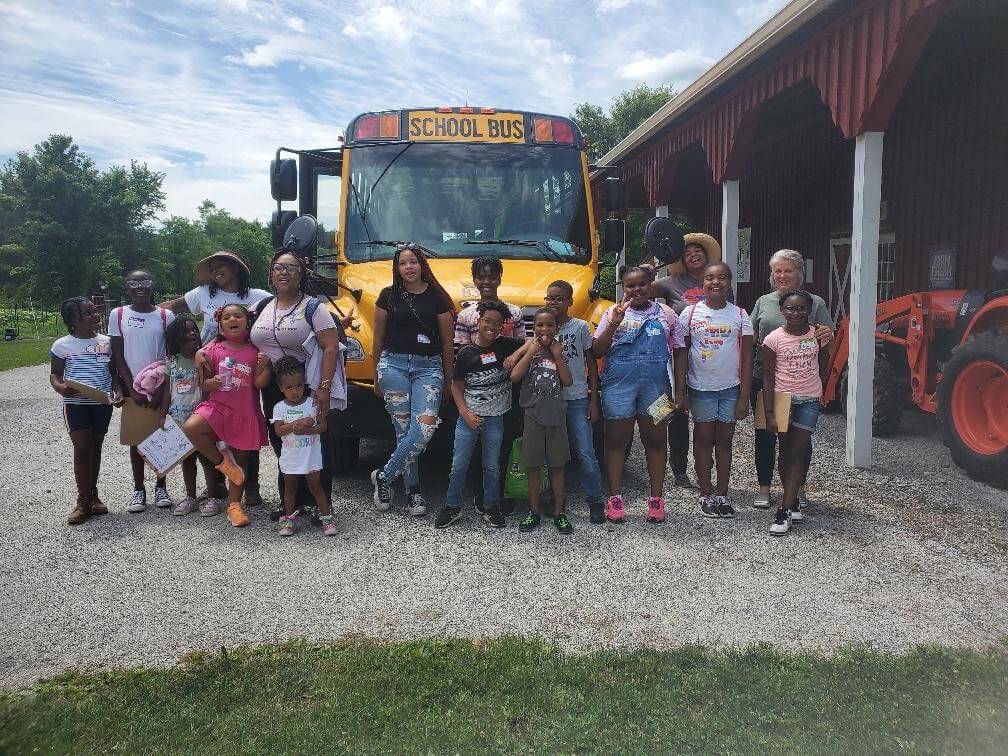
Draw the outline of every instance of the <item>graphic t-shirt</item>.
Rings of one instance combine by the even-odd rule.
[[[558,329],[556,338],[561,344],[563,356],[571,372],[573,381],[571,386],[563,388],[563,398],[567,401],[586,398],[589,392],[587,372],[586,357],[590,352],[593,339],[591,329],[586,321],[575,318],[571,318]]]
[[[258,302],[270,296],[270,292],[260,289],[250,288],[244,297],[237,293],[227,292],[218,288],[211,297],[209,285],[205,284],[188,291],[184,298],[189,311],[195,315],[203,314],[203,325],[201,335],[202,344],[206,344],[218,334],[218,325],[214,317],[216,310],[230,304],[242,304],[252,311]]]
[[[502,368],[502,362],[522,345],[522,341],[501,336],[497,338],[490,347],[483,347],[474,343],[462,348],[455,360],[453,378],[464,382],[464,396],[466,405],[470,411],[479,416],[503,416],[511,407],[511,382],[510,374]]]
[[[740,343],[742,336],[753,336],[753,328],[746,311],[730,303],[719,309],[710,308],[702,301],[686,308],[679,316],[679,327],[683,334],[690,336],[690,348],[688,355],[687,383],[691,388],[701,391],[719,391],[739,385],[741,380],[741,360]]]
[[[402,289],[393,294],[393,287],[387,287],[381,291],[375,304],[387,312],[387,318],[383,348],[394,353],[434,356],[441,354],[441,341],[437,315],[451,311],[430,285],[422,293],[414,294]]]
[[[280,471],[286,474],[303,474],[322,469],[322,454],[319,434],[310,434],[302,435],[291,433],[281,438],[282,446],[279,461]],[[309,396],[297,405],[290,405],[285,399],[274,405],[270,423],[282,422],[291,423],[304,417],[315,417],[316,407],[313,397]]]
[[[125,360],[134,380],[145,367],[166,357],[165,329],[174,321],[175,317],[171,311],[155,306],[151,312],[137,312],[130,305],[119,308],[114,308],[109,315],[109,335],[122,337]]]
[[[788,392],[797,397],[821,397],[823,390],[818,364],[819,344],[814,335],[814,329],[811,325],[807,332],[799,337],[787,333],[782,326],[770,333],[763,341],[763,345],[776,354],[775,391]]]
[[[563,396],[563,388],[556,365],[552,355],[545,355],[540,351],[533,358],[523,381],[519,397],[520,406],[525,410],[525,414],[544,426],[556,426],[565,422],[566,414],[566,401]]]
[[[785,319],[780,308],[778,292],[772,292],[758,298],[751,312],[751,318],[755,332],[754,357],[754,376],[762,378],[762,367],[760,355],[760,346],[768,334],[785,325]],[[811,294],[813,302],[813,309],[809,316],[809,323],[813,325],[834,325],[830,316],[828,307],[823,299],[815,294]]]
[[[94,338],[82,339],[72,335],[64,336],[54,342],[51,348],[51,355],[64,361],[64,377],[106,392],[112,391],[110,338],[105,335],[97,333]],[[64,404],[74,404],[95,405],[100,403],[95,400],[79,396],[63,397]]]
[[[476,304],[474,303],[461,310],[457,317],[454,334],[454,342],[458,347],[473,343],[477,335],[479,315]],[[523,339],[525,334],[522,312],[518,306],[502,301],[508,308],[511,314],[511,318],[504,322],[501,334],[502,336]]]
[[[170,400],[169,413],[178,425],[182,425],[188,420],[196,406],[202,401],[203,397],[196,375],[195,361],[179,354],[168,357],[166,361],[166,375]]]

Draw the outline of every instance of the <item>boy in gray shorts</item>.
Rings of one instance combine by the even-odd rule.
[[[524,426],[522,452],[522,462],[527,471],[529,492],[530,511],[518,528],[524,532],[534,530],[541,521],[540,497],[542,481],[541,466],[548,465],[554,504],[553,518],[558,532],[569,533],[572,527],[564,511],[564,467],[570,456],[566,426],[566,403],[561,390],[573,382],[571,372],[563,357],[561,345],[556,339],[557,327],[556,314],[550,308],[541,308],[535,313],[532,340],[511,372],[512,381],[523,380],[518,402],[524,411]]]

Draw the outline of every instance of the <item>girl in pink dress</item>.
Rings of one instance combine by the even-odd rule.
[[[268,442],[266,425],[259,401],[259,391],[267,385],[271,377],[270,360],[248,341],[252,319],[247,309],[241,304],[229,304],[217,311],[215,318],[220,326],[217,339],[199,350],[196,355],[196,370],[201,389],[208,398],[198,405],[185,426],[185,431],[198,451],[209,459],[227,477],[229,484],[228,518],[234,527],[245,527],[250,522],[241,503],[245,478],[244,470],[249,452],[258,450]],[[223,452],[218,449],[218,441],[225,445]]]

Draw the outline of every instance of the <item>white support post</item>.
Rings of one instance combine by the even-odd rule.
[[[869,468],[871,464],[875,330],[875,317],[877,302],[878,256],[883,148],[883,132],[867,132],[856,136],[854,160],[853,205],[851,252],[848,384],[846,437],[846,462],[853,467]]]
[[[733,292],[737,297],[737,285],[735,281],[737,270],[739,251],[739,180],[727,180],[722,183],[722,207],[721,240],[723,259],[730,269],[732,274],[732,284]]]
[[[669,207],[666,205],[656,206],[655,213],[655,217],[669,217]]]

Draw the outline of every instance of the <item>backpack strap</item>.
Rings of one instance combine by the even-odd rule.
[[[124,336],[123,335],[122,328],[122,315],[123,307],[121,306],[116,309],[117,325],[120,332],[120,337]]]
[[[309,298],[305,308],[305,318],[314,334],[315,331],[313,320],[314,315],[321,303],[320,300],[313,296],[309,297]]]
[[[166,334],[167,324],[167,313],[166,308],[160,307],[161,316],[163,329],[163,333]]]

